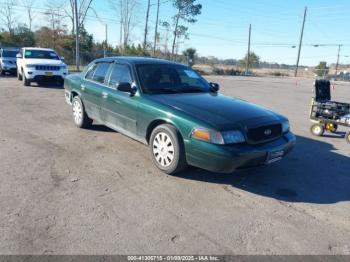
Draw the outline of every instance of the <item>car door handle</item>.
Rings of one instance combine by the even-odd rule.
[[[102,92],[102,97],[104,98],[108,98],[108,93],[104,92]]]
[[[84,91],[86,87],[86,86],[82,84],[81,86],[81,90]]]

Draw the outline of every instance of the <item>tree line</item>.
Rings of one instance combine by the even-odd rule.
[[[179,55],[179,51],[182,43],[189,38],[189,25],[197,22],[197,17],[201,14],[202,5],[195,0],[157,0],[153,3],[147,0],[144,24],[145,28],[142,43],[134,43],[133,32],[136,26],[140,26],[136,21],[136,15],[142,0],[111,0],[107,2],[118,18],[115,28],[119,27],[119,45],[113,46],[105,41],[99,42],[85,29],[86,19],[93,19],[98,23],[103,23],[104,19],[100,17],[99,11],[94,8],[95,0],[78,0],[78,15],[79,33],[81,41],[80,46],[81,60],[85,64],[94,59],[105,55],[132,55],[153,56],[183,61],[190,60],[193,64],[196,57],[196,49],[187,50]],[[44,4],[38,0],[1,0],[0,5],[0,46],[11,46],[15,47],[32,46],[51,48],[55,49],[60,55],[65,57],[67,63],[74,64],[75,54],[75,35],[77,31],[75,24],[74,0],[49,0]],[[172,4],[174,15],[167,19],[160,19],[162,5],[168,2]],[[154,29],[149,26],[151,8],[156,8],[156,24]],[[150,38],[151,32],[154,37]]]

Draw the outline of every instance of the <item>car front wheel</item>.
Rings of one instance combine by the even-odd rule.
[[[167,125],[161,125],[154,129],[151,136],[150,143],[151,152],[153,161],[158,168],[162,171],[168,174],[175,174],[180,172],[184,170],[187,166],[184,147],[183,142],[181,136],[174,126]]]
[[[93,120],[89,118],[86,112],[83,104],[79,96],[75,96],[72,103],[72,107],[73,119],[76,126],[80,128],[86,128],[90,127],[93,121]]]
[[[26,86],[30,86],[31,82],[27,79],[23,71],[22,70],[22,75],[23,85]]]
[[[19,71],[18,69],[17,72],[17,77],[19,81],[22,81],[22,76]]]

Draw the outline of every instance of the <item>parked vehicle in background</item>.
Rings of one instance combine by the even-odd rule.
[[[0,48],[0,75],[3,75],[7,73],[15,75],[17,74],[16,56],[19,52],[19,49],[17,48]]]
[[[217,172],[230,173],[237,169],[269,164],[279,161],[289,153],[295,145],[296,139],[290,129],[288,119],[269,110],[238,99],[227,97],[218,93],[219,85],[214,83],[209,83],[191,68],[180,64],[158,59],[125,57],[99,59],[93,62],[80,74],[68,76],[65,81],[65,97],[67,102],[72,105],[73,118],[76,125],[81,128],[89,127],[94,119],[121,133],[150,146],[151,156],[156,166],[165,173],[172,174],[182,171],[189,165]]]
[[[17,55],[18,79],[22,81],[25,86],[29,86],[33,81],[38,83],[47,81],[58,82],[63,86],[64,79],[68,74],[68,67],[62,60],[55,51],[51,49],[39,48],[30,48],[26,47],[21,49],[20,53]]]

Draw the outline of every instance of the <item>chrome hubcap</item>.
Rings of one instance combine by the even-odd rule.
[[[173,162],[175,154],[174,146],[172,140],[166,133],[162,132],[158,133],[154,139],[153,144],[153,153],[155,158],[159,164],[163,167],[169,167]]]
[[[73,106],[73,112],[74,120],[76,124],[80,124],[82,119],[82,109],[81,105],[78,101],[74,101]]]

